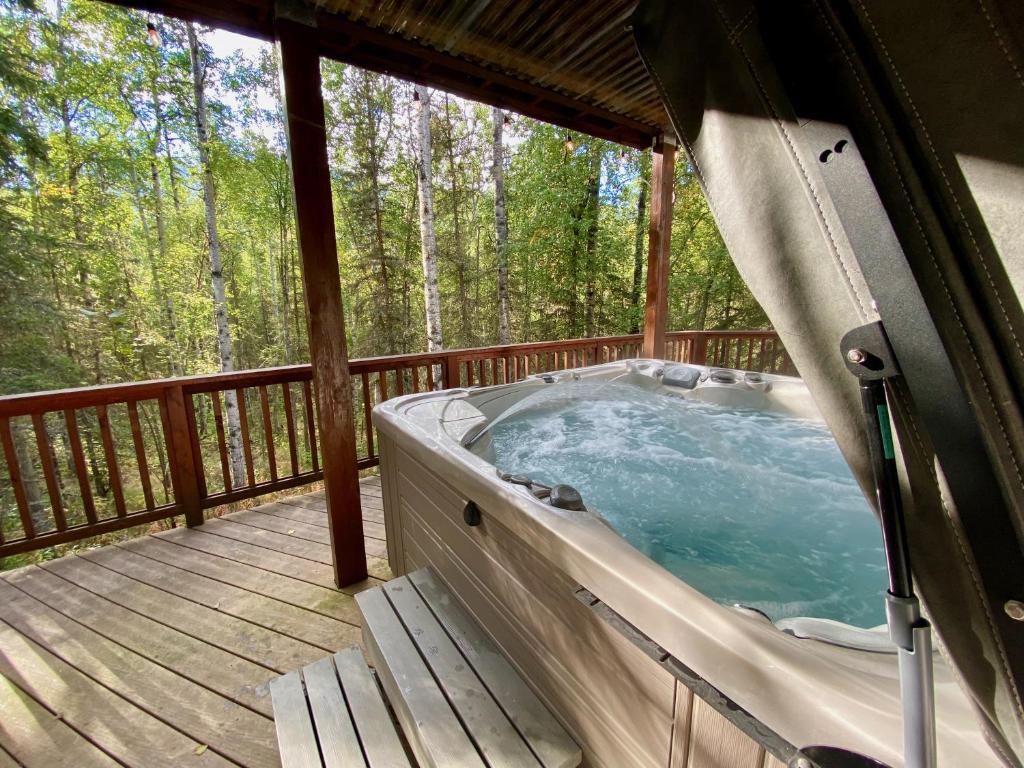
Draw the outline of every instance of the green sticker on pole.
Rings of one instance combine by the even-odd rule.
[[[876,406],[879,425],[882,440],[884,455],[887,460],[893,460],[895,457],[891,427],[887,405],[881,404]]]

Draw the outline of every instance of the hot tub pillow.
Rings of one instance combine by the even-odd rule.
[[[686,365],[678,365],[666,368],[663,378],[663,383],[668,386],[678,387],[688,389],[692,389],[697,385],[701,373],[701,369]]]

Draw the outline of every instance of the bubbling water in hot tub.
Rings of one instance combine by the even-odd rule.
[[[497,468],[547,484],[566,483],[579,489],[588,507],[600,513],[626,540],[678,577],[718,602],[756,607],[774,620],[811,615],[867,628],[884,622],[885,566],[880,529],[826,425],[773,413],[725,408],[620,383],[582,381],[559,385],[559,397],[544,399],[494,423],[490,430]]]

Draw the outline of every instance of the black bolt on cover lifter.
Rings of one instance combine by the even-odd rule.
[[[889,381],[901,374],[881,322],[877,322],[851,330],[842,339],[840,347],[847,368],[859,379],[866,426],[866,434],[887,565],[889,587],[886,597],[886,609],[889,634],[898,651],[904,730],[904,763],[907,768],[936,768],[935,725],[930,624],[921,616],[919,600],[914,593],[907,535],[899,484],[888,402]]]

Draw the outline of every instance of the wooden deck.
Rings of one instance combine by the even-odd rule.
[[[333,588],[323,492],[299,495],[209,521],[198,528],[172,530],[0,574],[0,768],[74,766],[279,766],[268,684],[271,679],[360,641],[360,618],[352,594],[391,577],[387,566],[379,480],[370,477],[361,484],[366,551],[370,580],[342,592]]]

